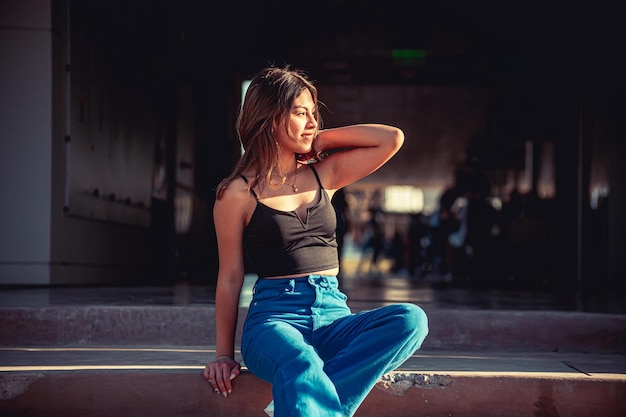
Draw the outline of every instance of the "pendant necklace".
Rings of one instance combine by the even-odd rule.
[[[297,164],[296,167],[294,175],[294,180],[293,184],[290,184],[285,181],[286,184],[291,186],[294,193],[297,193],[299,190],[297,186],[296,187],[297,175]]]

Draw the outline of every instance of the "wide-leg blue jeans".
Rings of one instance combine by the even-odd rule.
[[[411,303],[398,303],[367,311],[352,313],[346,302],[347,296],[338,289],[337,277],[331,276],[309,275],[292,279],[258,279],[255,284],[252,298],[243,329],[241,350],[244,363],[254,375],[272,384],[275,417],[347,417],[353,415],[381,376],[397,368],[419,349],[428,332],[428,318],[421,308]]]

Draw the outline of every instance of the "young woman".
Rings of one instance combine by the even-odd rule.
[[[354,314],[347,305],[347,298],[338,288],[339,263],[335,233],[336,219],[330,200],[336,191],[368,175],[386,163],[402,146],[405,137],[399,128],[378,124],[364,124],[321,130],[316,86],[301,72],[293,69],[271,67],[262,70],[251,80],[237,122],[237,131],[245,151],[230,175],[218,185],[214,217],[218,245],[219,267],[216,295],[216,359],[205,367],[204,376],[215,391],[226,397],[233,389],[232,380],[240,374],[240,365],[234,358],[239,299],[244,277],[244,256],[248,256],[258,277],[242,333],[241,350],[243,360],[251,373],[272,384],[275,417],[294,416],[352,416],[380,377],[398,367],[420,347],[428,332],[426,315],[420,307],[410,303],[400,303]]]

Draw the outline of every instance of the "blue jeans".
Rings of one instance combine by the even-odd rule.
[[[299,416],[316,417],[352,416],[381,376],[397,368],[419,349],[428,332],[427,316],[421,308],[413,304],[403,303],[384,306],[373,310],[352,313],[346,302],[347,296],[338,289],[338,282],[335,276],[311,275],[292,279],[257,279],[249,309],[244,325],[241,348],[244,363],[254,375],[272,384],[275,417]]]

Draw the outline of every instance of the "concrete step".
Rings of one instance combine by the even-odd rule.
[[[118,346],[140,345],[155,346],[175,344],[197,346],[209,346],[215,344],[214,325],[214,306],[135,306],[62,305],[39,307],[0,307],[0,340],[2,346]],[[534,352],[577,352],[626,354],[626,315],[572,312],[544,311],[482,310],[425,309],[429,319],[430,332],[421,350],[497,351]],[[242,306],[240,314],[238,341],[246,311]]]
[[[103,347],[85,348],[4,348],[0,350],[0,416],[117,416],[121,417],[162,416],[208,416],[231,417],[264,416],[262,409],[271,401],[271,387],[245,370],[236,380],[233,393],[227,398],[214,394],[201,375],[204,363],[213,356],[213,349],[184,346],[160,347]],[[381,380],[356,415],[361,417],[400,416],[501,416],[524,417],[528,416],[609,417],[626,415],[626,363],[624,355],[597,354],[535,353],[419,352],[401,367]]]
[[[0,416],[63,416],[174,417],[197,416],[235,417],[265,417],[263,409],[271,399],[271,386],[246,371],[236,380],[235,391],[227,398],[213,394],[201,374],[204,364],[214,356],[214,306],[124,306],[62,305],[58,306],[0,308]],[[422,349],[397,370],[381,380],[357,413],[357,417],[408,416],[535,417],[539,416],[600,417],[625,416],[626,410],[626,316],[588,313],[486,310],[428,310],[431,331]],[[239,317],[246,317],[243,307]]]

